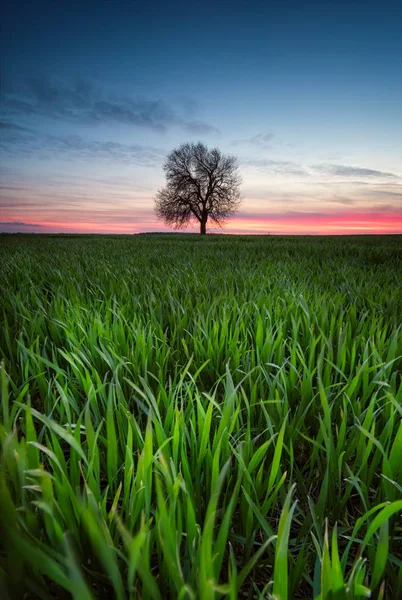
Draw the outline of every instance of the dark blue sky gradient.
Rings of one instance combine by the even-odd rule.
[[[132,0],[36,1],[5,1],[2,28],[5,78],[34,69],[58,72],[61,68],[69,75],[104,77],[112,83],[128,77],[133,84],[145,81],[154,85],[167,77],[171,86],[188,82],[192,89],[204,90],[213,85],[233,87],[251,82],[271,86],[270,76],[290,87],[301,84],[303,89],[316,82],[328,89],[336,88],[336,83],[364,86],[367,91],[375,80],[400,91],[402,62],[401,2],[331,2],[241,1],[139,2]]]

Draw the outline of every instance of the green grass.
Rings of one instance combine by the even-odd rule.
[[[400,237],[311,238],[157,235],[125,237],[77,236],[1,236],[1,451],[0,473],[1,535],[0,574],[5,598],[59,598],[176,599],[309,599],[402,598],[402,246]]]

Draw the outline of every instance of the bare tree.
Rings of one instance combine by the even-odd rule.
[[[217,148],[210,149],[202,143],[185,143],[170,153],[167,158],[164,167],[166,178],[166,186],[157,193],[155,201],[157,216],[168,224],[178,229],[186,227],[193,218],[200,223],[200,234],[206,234],[206,226],[208,219],[221,226],[227,219],[235,213],[241,203],[240,186],[241,181],[236,161],[236,157],[222,154]]]

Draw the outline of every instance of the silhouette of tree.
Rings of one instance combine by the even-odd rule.
[[[200,231],[202,235],[206,234],[206,227],[208,218],[220,226],[231,216],[235,213],[241,203],[240,186],[241,181],[236,161],[236,157],[222,154],[218,148],[209,149],[204,143],[185,143],[170,153],[167,158],[164,167],[166,178],[166,186],[157,193],[155,200],[155,209],[158,217],[178,229],[185,228],[193,218],[200,223]]]

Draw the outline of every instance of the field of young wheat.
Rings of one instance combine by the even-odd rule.
[[[4,236],[0,238],[1,336],[0,578],[2,598],[145,599],[314,599],[401,598],[402,586],[402,237],[306,238],[167,235],[136,236]]]

